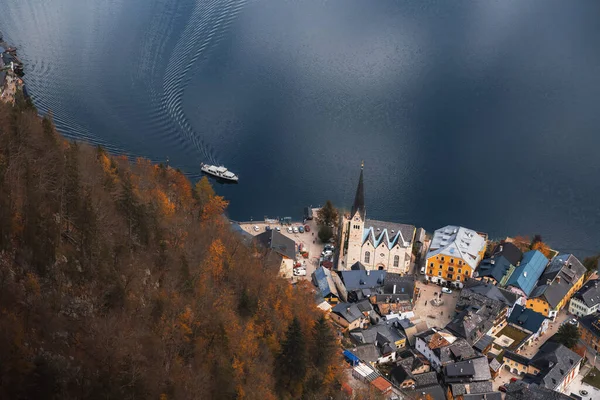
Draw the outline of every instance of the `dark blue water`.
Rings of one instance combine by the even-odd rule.
[[[450,223],[489,232],[491,236],[540,233],[554,247],[581,255],[600,250],[600,2],[595,0],[563,1],[542,0],[534,1],[412,1],[154,0],[0,0],[0,29],[8,41],[19,46],[21,58],[26,62],[26,82],[40,112],[52,111],[58,128],[67,136],[101,144],[111,150],[163,162],[168,156],[172,164],[197,179],[201,161],[221,162],[242,176],[239,185],[217,186],[217,191],[231,200],[229,215],[238,220],[268,216],[300,216],[302,205],[317,205],[329,197],[335,204],[350,208],[361,160],[365,160],[366,209],[370,217],[415,224],[431,230]]]

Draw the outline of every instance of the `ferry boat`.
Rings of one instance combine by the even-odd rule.
[[[201,170],[208,174],[225,180],[237,182],[239,177],[233,173],[223,166],[218,166],[207,164],[201,163]]]

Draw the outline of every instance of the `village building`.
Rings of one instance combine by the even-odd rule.
[[[574,293],[582,287],[586,269],[574,255],[570,254],[564,254],[558,256],[553,259],[539,279],[538,284],[532,292],[527,302],[526,307],[540,313],[549,318],[554,319],[558,313],[568,302]]]
[[[358,329],[350,331],[350,336],[353,341],[360,345],[372,344],[379,353],[375,363],[387,363],[395,360],[397,351],[404,348],[406,344],[406,338],[398,328],[394,321],[381,321],[380,323],[363,330]]]
[[[520,262],[523,254],[513,243],[501,243],[494,248],[490,257],[482,260],[474,275],[477,278],[503,287],[510,274]]]
[[[414,376],[415,380],[414,388],[407,389],[405,392],[410,399],[419,400],[446,400],[445,391],[439,383],[436,372],[432,371],[432,372],[425,373]]]
[[[340,302],[340,300],[346,301],[347,297],[345,293],[343,284],[335,272],[332,272],[328,269],[321,266],[314,271],[312,275],[312,279],[313,283],[318,289],[319,294],[330,304],[334,305]]]
[[[535,355],[531,359],[507,350],[504,355],[505,368],[516,375],[522,375],[522,381],[532,387],[538,387],[559,392],[564,392],[568,386],[578,374],[582,359],[582,357],[561,344],[549,341],[543,344]]]
[[[435,370],[440,371],[442,367],[456,361],[467,360],[476,356],[476,352],[472,347],[465,339],[457,337],[445,329],[441,330],[435,328],[431,328],[426,331],[415,335],[415,349],[423,355],[430,363]]]
[[[407,273],[410,265],[413,244],[415,233],[415,226],[367,219],[366,214],[364,187],[363,169],[362,165],[354,202],[350,214],[343,216],[340,232],[340,262],[338,266],[338,270],[349,270],[356,262],[360,262],[368,270],[383,270],[394,273],[403,274]]]
[[[294,241],[279,232],[275,230],[270,230],[262,233],[254,237],[255,242],[264,248],[268,251],[267,257],[271,258],[276,265],[278,265],[280,276],[287,278],[291,278],[293,274],[294,263],[296,262],[296,245]]]
[[[522,381],[517,381],[506,386],[507,391],[505,395],[505,400],[573,400],[573,398],[565,394],[561,393],[541,387],[530,386]]]
[[[515,269],[509,273],[509,277],[506,282],[506,287],[510,290],[524,297],[529,297],[548,264],[548,259],[540,252],[535,250],[524,253],[522,259]]]
[[[449,225],[435,231],[426,258],[426,279],[434,283],[443,284],[449,284],[457,287],[462,288],[465,280],[473,275],[486,250],[486,245],[487,235],[462,227]]]
[[[598,352],[600,348],[600,311],[597,311],[593,314],[587,315],[579,319],[579,328],[581,335],[581,340],[588,346]]]
[[[523,345],[530,345],[534,340],[538,339],[547,331],[549,324],[549,320],[543,315],[520,305],[516,305],[507,320],[508,324],[528,334],[529,335]]]
[[[572,297],[569,304],[569,312],[580,317],[592,314],[600,309],[600,280],[596,279],[592,279],[585,283]]]
[[[343,327],[351,330],[366,327],[371,322],[372,318],[378,318],[373,310],[371,303],[367,300],[364,300],[357,303],[339,303],[332,308],[330,316],[333,320]]]

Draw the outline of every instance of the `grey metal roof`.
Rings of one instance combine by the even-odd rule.
[[[426,399],[441,400],[446,400],[446,395],[444,389],[437,383],[417,388],[413,390],[409,390],[404,392],[412,399],[424,400]]]
[[[352,270],[348,271],[341,271],[341,277],[347,290],[350,291],[358,289],[364,289],[375,288],[383,286],[387,272],[386,271],[374,270]]]
[[[448,364],[444,369],[445,378],[447,382],[458,381],[466,382],[481,381],[487,381],[491,379],[491,373],[490,373],[488,360],[486,356],[482,356],[480,357]]]
[[[438,379],[437,374],[435,371],[431,371],[426,373],[414,375],[415,381],[415,385],[417,388],[423,386],[425,386],[438,383]]]
[[[502,302],[507,306],[512,307],[520,296],[510,291],[485,282],[470,278],[464,281],[464,285],[459,301],[465,301],[465,299],[469,299],[472,301],[476,301],[482,304],[486,303],[481,299],[485,298]]]
[[[532,333],[537,333],[545,320],[545,316],[532,310],[517,304],[514,306],[513,310],[508,318],[508,322],[514,324],[519,327]]]
[[[348,350],[358,357],[361,361],[368,362],[377,362],[380,356],[379,350],[376,348],[374,344],[370,343],[370,344],[361,345]]]
[[[530,380],[547,389],[554,390],[571,371],[583,358],[560,343],[546,342],[531,359],[530,364],[539,369],[541,371]]]
[[[530,359],[526,357],[511,351],[506,350],[504,353],[503,358],[512,360],[517,362],[523,365],[528,365],[530,361]]]
[[[404,248],[410,247],[413,241],[415,233],[415,227],[411,225],[367,219],[364,224],[363,243],[369,242],[375,247],[379,247],[382,243],[389,248],[391,248],[397,245]]]
[[[554,309],[566,295],[571,288],[585,273],[586,269],[574,255],[570,254],[564,254],[556,257],[552,260],[540,278],[537,286],[531,294],[530,298],[543,297],[549,304]]]
[[[369,300],[364,300],[358,303],[340,303],[331,309],[333,313],[335,313],[350,323],[364,316],[363,312],[368,312],[372,310],[372,307],[368,301]]]
[[[479,394],[484,393],[493,392],[493,385],[491,381],[478,381],[480,382],[460,383],[453,383],[449,385],[452,391],[452,395],[455,397],[459,395],[470,394]]]
[[[507,391],[505,395],[505,400],[572,400],[572,398],[562,393],[540,387],[530,386],[524,382],[518,381],[507,385],[506,384]]]
[[[294,240],[291,239],[280,233],[275,230],[264,232],[254,237],[256,240],[265,247],[273,250],[279,254],[288,258],[294,260],[296,255],[296,249]]]
[[[482,352],[492,343],[494,339],[492,336],[488,335],[484,335],[481,339],[474,344],[473,347],[474,348],[479,351]]]
[[[590,308],[600,303],[600,280],[596,279],[588,281],[577,291],[573,297],[579,300],[585,304],[589,308]]]
[[[387,273],[384,280],[383,294],[405,294],[412,298],[414,293],[415,285],[415,275],[410,275],[402,276],[398,274],[392,273]]]
[[[449,256],[459,257],[469,265],[474,271],[480,259],[479,254],[484,248],[487,241],[475,231],[462,227],[449,225],[435,231],[426,258],[430,258],[439,254]]]
[[[350,336],[356,341],[361,344],[377,342],[381,344],[390,343],[395,343],[395,342],[405,338],[405,336],[389,321],[383,321],[376,325],[371,325],[368,329],[360,330],[354,330],[350,332]]]

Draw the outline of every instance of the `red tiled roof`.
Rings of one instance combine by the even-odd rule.
[[[385,393],[391,389],[392,385],[392,384],[382,377],[380,376],[371,382],[371,386],[372,385],[376,388],[383,393]]]

